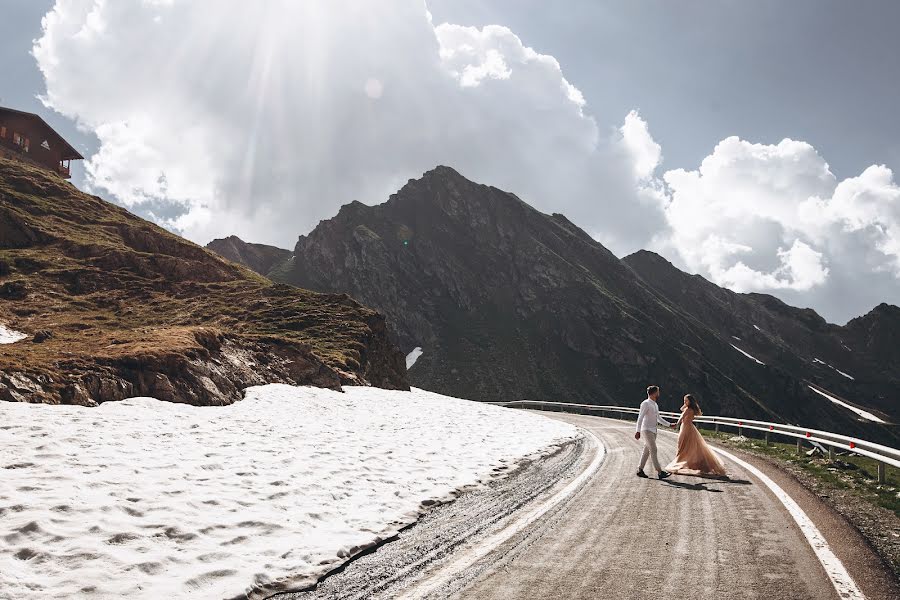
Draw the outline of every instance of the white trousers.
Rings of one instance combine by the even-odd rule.
[[[641,438],[644,443],[643,449],[638,469],[643,470],[647,462],[649,457],[652,465],[658,474],[662,470],[657,455],[657,447],[656,443],[657,433],[650,431],[641,431]]]

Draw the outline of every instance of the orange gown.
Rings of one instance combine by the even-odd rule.
[[[693,421],[696,416],[693,409],[689,408],[683,410],[682,422],[677,444],[677,454],[671,463],[665,467],[665,471],[686,475],[703,475],[726,476],[725,466],[721,459],[714,453],[706,443]]]

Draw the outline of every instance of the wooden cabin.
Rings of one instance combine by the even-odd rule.
[[[48,169],[66,179],[71,177],[70,165],[72,160],[84,160],[82,156],[63,138],[38,115],[0,106],[0,155],[17,159]]]

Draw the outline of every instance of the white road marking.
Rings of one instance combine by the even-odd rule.
[[[437,573],[401,596],[404,599],[418,599],[426,597],[447,583],[456,575],[496,549],[511,538],[544,516],[547,512],[577,492],[585,481],[591,478],[601,466],[606,456],[606,448],[598,438],[590,431],[583,429],[585,435],[595,442],[597,450],[594,458],[582,473],[544,503],[522,517],[472,547],[462,551],[460,556],[447,565],[441,567]]]
[[[807,515],[793,499],[775,482],[754,466],[731,454],[718,448],[713,448],[714,451],[737,464],[752,474],[766,485],[785,507],[798,525],[828,575],[840,597],[849,600],[865,600],[865,597],[838,557],[833,553],[825,539]]]

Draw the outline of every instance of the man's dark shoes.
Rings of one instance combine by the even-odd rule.
[[[671,473],[670,473],[666,471],[660,471],[657,477],[661,480],[665,479],[671,476]]]
[[[636,473],[637,477],[644,478],[648,478],[648,477],[644,472],[644,471],[639,469]]]

